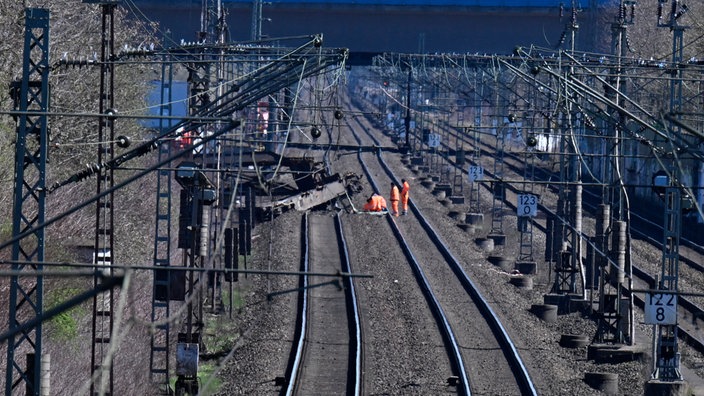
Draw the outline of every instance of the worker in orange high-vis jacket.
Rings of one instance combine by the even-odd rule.
[[[377,194],[373,194],[373,195],[369,197],[366,203],[363,208],[364,211],[376,212],[387,211],[387,206],[385,198]]]
[[[410,187],[409,184],[406,179],[402,179],[402,187],[400,195],[401,196],[402,208],[402,215],[406,215],[407,213],[408,207],[408,203]]]
[[[398,205],[400,199],[400,195],[398,187],[392,182],[391,181],[391,186],[390,199],[392,207],[391,214],[395,216],[399,216]]]
[[[377,205],[378,211],[388,211],[387,207],[387,203],[385,198],[384,197],[380,195],[376,195]]]

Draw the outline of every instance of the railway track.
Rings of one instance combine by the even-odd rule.
[[[680,251],[680,263],[685,265],[680,270],[680,291],[690,295],[682,295],[678,300],[681,309],[678,311],[680,336],[689,346],[704,354],[704,337],[699,330],[697,321],[704,316],[703,299],[704,289],[702,281],[704,268],[700,263],[702,259],[702,247],[684,237],[681,241],[683,247]],[[658,250],[662,251],[662,225],[658,225],[644,216],[631,212],[632,225],[631,230],[633,235]],[[636,257],[632,265],[634,290],[656,289],[657,283],[654,274],[659,274],[659,268],[647,268],[639,264]],[[504,151],[505,168],[513,172],[504,179],[519,180],[523,177],[520,173],[525,164],[520,156],[509,151]],[[594,185],[583,189],[583,207],[595,217],[602,197]],[[523,186],[506,183],[506,206],[515,210],[516,195],[524,190]],[[544,183],[559,179],[559,175],[541,167],[536,167],[535,176],[537,182]],[[496,153],[493,147],[482,140],[480,149],[483,157],[489,158]],[[445,124],[446,133],[467,144],[474,144]],[[634,296],[634,302],[640,309],[644,308],[644,299],[637,292]],[[540,210],[548,216],[556,216],[553,210],[539,203]],[[545,225],[534,219],[534,223],[541,231],[547,232]],[[557,188],[553,185],[548,185],[543,191],[556,193]],[[490,179],[497,179],[490,171],[485,170],[485,175]],[[457,167],[456,163],[450,159],[450,165]],[[490,187],[484,182],[484,187],[490,192]],[[646,265],[646,259],[639,262]],[[651,235],[656,234],[660,239]]]
[[[461,264],[453,255],[419,209],[411,202],[410,215],[396,218],[387,215],[388,223],[402,248],[407,262],[411,267],[441,330],[452,365],[453,377],[448,378],[448,383],[456,385],[458,394],[486,393],[513,394],[538,394],[529,374],[507,332],[490,306],[463,270]],[[380,179],[390,179],[399,184],[380,154],[359,152],[358,156],[365,173],[376,191],[384,191]],[[407,235],[413,235],[413,244],[408,242]],[[379,173],[379,166],[383,171],[384,176],[376,177]],[[375,172],[369,171],[371,166],[375,166]],[[358,144],[362,145],[360,138],[356,136]],[[367,139],[375,139],[370,134]],[[375,146],[380,144],[374,140]],[[487,376],[487,371],[493,375]],[[367,130],[360,124],[361,129]]]
[[[701,264],[704,248],[688,239],[681,238],[680,263],[685,265],[680,268],[680,291],[690,295],[681,295],[678,301],[681,308],[678,312],[678,325],[680,337],[689,345],[704,354],[704,338],[700,333],[698,320],[704,317],[703,298],[704,286],[704,268]],[[525,183],[537,182],[544,186],[539,194],[556,193],[558,187],[548,182],[559,180],[559,175],[536,164],[534,175],[536,179],[533,181],[521,182],[526,159],[513,152],[505,150],[503,154],[503,170],[507,171],[500,178],[491,173],[492,166],[484,161],[476,165],[483,165],[487,181],[480,184],[492,194],[491,180],[504,180],[503,184],[506,188],[504,204],[506,208],[516,211],[517,194],[525,192]],[[662,242],[651,235],[662,235],[662,226],[635,212],[631,212],[632,225],[631,233],[660,252],[662,249]],[[659,275],[659,268],[646,268],[632,263],[633,279],[634,290],[656,289],[657,285],[654,273]],[[601,193],[595,190],[597,186],[586,186],[583,191],[583,204],[585,211],[595,214],[601,201]],[[449,125],[441,124],[444,133],[452,140],[459,142],[465,147],[473,147],[475,143],[465,135],[457,133]],[[493,158],[496,154],[496,148],[481,138],[479,150],[482,158]],[[548,216],[556,217],[556,212],[539,202],[539,209]],[[547,232],[545,222],[533,218],[534,225],[543,232]],[[644,299],[636,293],[633,297],[635,305],[643,309]],[[448,157],[449,166],[458,167],[455,161]],[[447,149],[455,149],[446,143],[441,144]],[[557,199],[554,195],[552,201]],[[639,262],[634,258],[634,263]],[[645,259],[641,263],[646,264]]]
[[[342,277],[331,280],[328,276],[313,276],[301,276],[301,288],[297,334],[287,376],[288,381],[282,392],[287,395],[335,394],[362,395],[363,346],[359,309],[354,284],[350,277]],[[303,218],[302,232],[304,236],[304,256],[300,270],[311,274],[350,273],[349,258],[339,215],[332,216],[307,213]]]

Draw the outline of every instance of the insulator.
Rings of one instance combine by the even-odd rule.
[[[313,139],[316,139],[320,137],[322,133],[320,129],[316,126],[313,126],[310,132]]]
[[[622,3],[620,7],[619,8],[618,20],[621,21],[625,20],[626,14],[626,5]]]
[[[566,32],[563,31],[560,38],[558,45],[558,47],[565,43],[566,36]]]
[[[123,135],[119,135],[116,140],[116,144],[121,148],[125,148],[129,147],[131,143],[131,139],[127,136]]]
[[[209,238],[210,216],[210,210],[204,209],[201,214],[201,223],[199,228],[200,232],[199,245],[199,255],[203,257],[208,257]]]
[[[529,147],[535,147],[538,143],[538,141],[534,135],[529,135],[526,140],[526,145]]]
[[[674,19],[678,19],[688,11],[688,7],[687,6],[683,4],[681,7],[681,10],[676,13],[674,17]]]
[[[627,223],[624,221],[614,221],[614,231],[612,241],[612,246],[614,250],[614,260],[618,269],[618,273],[615,279],[620,285],[625,281],[626,263],[626,254],[627,232]]]
[[[116,117],[113,117],[119,112],[115,109],[113,108],[109,108],[105,111],[105,115],[107,115],[109,120],[115,120]]]
[[[626,38],[626,46],[631,52],[632,50],[632,46],[630,41],[630,37],[629,36],[628,31],[626,31],[625,40]]]

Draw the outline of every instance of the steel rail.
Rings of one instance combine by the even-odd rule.
[[[359,304],[353,280],[348,277],[344,279],[345,285],[345,290],[349,307],[348,312],[348,321],[354,324],[353,328],[353,333],[349,339],[354,339],[354,386],[352,394],[356,396],[360,396],[362,392],[363,364],[363,348],[362,350],[363,337],[361,323],[361,317]],[[342,254],[342,269],[347,272],[351,271],[351,262],[349,256],[349,251],[343,229],[339,210],[335,216],[335,221]],[[349,389],[352,384],[347,384]]]
[[[349,357],[349,361],[353,366],[353,380],[347,382],[347,394],[358,396],[362,394],[363,361],[362,348],[363,342],[362,337],[360,308],[357,299],[354,283],[348,276],[342,280],[344,285],[348,322],[354,324],[348,327],[352,333],[349,338],[352,342],[351,349],[355,352]],[[299,380],[303,374],[302,369],[306,351],[306,339],[308,335],[309,318],[311,305],[307,290],[314,286],[309,283],[308,276],[302,276],[300,297],[298,313],[300,319],[296,333],[295,352],[291,360],[291,369],[287,376],[287,382],[282,392],[289,396],[297,394]],[[338,212],[334,218],[341,263],[341,270],[347,273],[351,268],[348,249],[340,217]],[[304,255],[301,266],[302,271],[309,273],[310,267],[310,252],[311,242],[309,238],[310,225],[307,212],[303,218],[302,232],[303,232]]]
[[[298,376],[303,358],[307,325],[308,309],[308,294],[304,291],[300,296],[298,314],[300,318],[300,325],[297,329],[297,335],[295,353],[292,362],[291,370],[288,376],[288,382],[285,391],[285,396],[293,396],[296,382],[295,380]],[[308,248],[309,244],[308,229],[308,213],[306,213],[303,218],[302,228],[304,248],[304,254],[301,266],[302,272],[308,272],[309,266],[309,253]],[[305,290],[308,286],[308,277],[304,276],[301,279],[301,287]]]

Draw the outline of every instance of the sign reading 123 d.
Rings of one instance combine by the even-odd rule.
[[[677,325],[677,313],[676,309],[677,305],[677,295],[673,293],[647,293],[645,303],[645,324],[672,325]]]
[[[521,216],[534,217],[537,215],[537,211],[538,197],[532,194],[517,194],[517,216]]]

